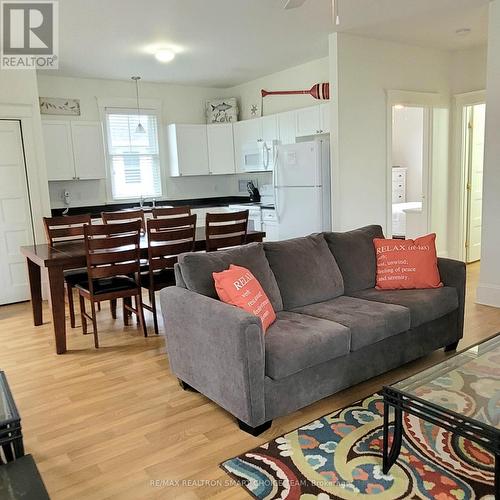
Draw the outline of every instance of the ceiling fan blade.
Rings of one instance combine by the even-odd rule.
[[[306,0],[286,0],[284,7],[286,10],[293,9],[300,7],[304,4]]]

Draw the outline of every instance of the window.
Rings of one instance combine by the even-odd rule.
[[[106,108],[106,115],[108,155],[112,194],[113,199],[137,198],[141,196],[148,197],[161,196],[162,192],[161,183],[159,149],[158,142],[158,121],[156,115],[143,113],[139,116],[132,110]],[[136,132],[137,127],[140,122],[146,132]]]

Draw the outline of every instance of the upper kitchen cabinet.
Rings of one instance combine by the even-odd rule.
[[[296,141],[296,123],[297,119],[296,115],[296,111],[289,111],[277,115],[278,123],[278,128],[279,132],[278,137],[280,143],[284,145],[287,144],[294,144]]]
[[[330,133],[331,130],[330,125],[331,107],[329,102],[325,103],[320,105],[320,127],[321,133]]]
[[[105,170],[105,161],[102,129],[100,122],[91,122],[75,121],[71,123],[71,132],[73,148],[73,154],[75,170],[75,176],[80,180],[101,179],[106,177]]]
[[[220,124],[211,124],[207,126],[207,131],[209,166],[209,173],[213,175],[235,174],[235,156],[233,140],[233,127],[231,123],[222,123]]]
[[[76,179],[75,167],[73,153],[71,126],[70,122],[66,121],[43,121],[42,125],[44,141],[48,181],[61,180],[72,180]]]
[[[209,166],[209,161],[207,131],[207,125],[172,124],[168,126],[168,141],[170,174],[173,176],[188,176],[209,175],[210,171]]]
[[[277,115],[268,115],[260,118],[262,126],[262,140],[266,142],[268,145],[272,145],[273,142],[279,140]]]
[[[322,104],[300,109],[296,113],[296,133],[297,137],[311,136],[320,134],[329,133],[330,129],[330,119],[329,104]]]

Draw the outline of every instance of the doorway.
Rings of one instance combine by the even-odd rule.
[[[481,103],[464,107],[463,113],[464,161],[465,185],[465,221],[464,225],[465,239],[465,255],[467,263],[479,261],[481,256],[482,205],[484,153],[485,131],[485,119],[486,107],[485,103]]]
[[[392,168],[391,173],[392,187],[391,191],[392,205],[392,238],[412,238],[426,233],[428,228],[428,208],[426,204],[426,183],[424,179],[428,174],[428,136],[429,110],[423,107],[398,105],[392,106]]]
[[[20,246],[33,244],[34,240],[31,208],[25,161],[25,154],[22,136],[21,122],[17,120],[6,120],[0,119],[0,177],[5,182],[0,183],[0,277],[2,285],[0,292],[0,305],[28,300],[30,295],[26,264],[24,258],[19,251]]]

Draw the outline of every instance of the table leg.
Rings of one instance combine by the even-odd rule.
[[[28,258],[27,257],[27,262],[29,279],[31,299],[32,308],[34,325],[37,326],[42,325],[43,321],[42,314],[42,298],[41,275],[41,270],[39,266]]]
[[[66,352],[66,335],[65,312],[65,303],[64,296],[65,290],[63,269],[59,267],[48,267],[49,284],[51,299],[51,305],[56,346],[56,350],[57,354],[62,354]]]
[[[388,417],[389,409],[389,405],[384,402],[384,425],[383,448],[383,473],[387,475],[391,468],[397,460],[401,450],[403,429],[403,422],[402,417],[403,413],[401,408],[395,407],[395,415],[393,441],[390,452],[388,452],[389,430]]]

